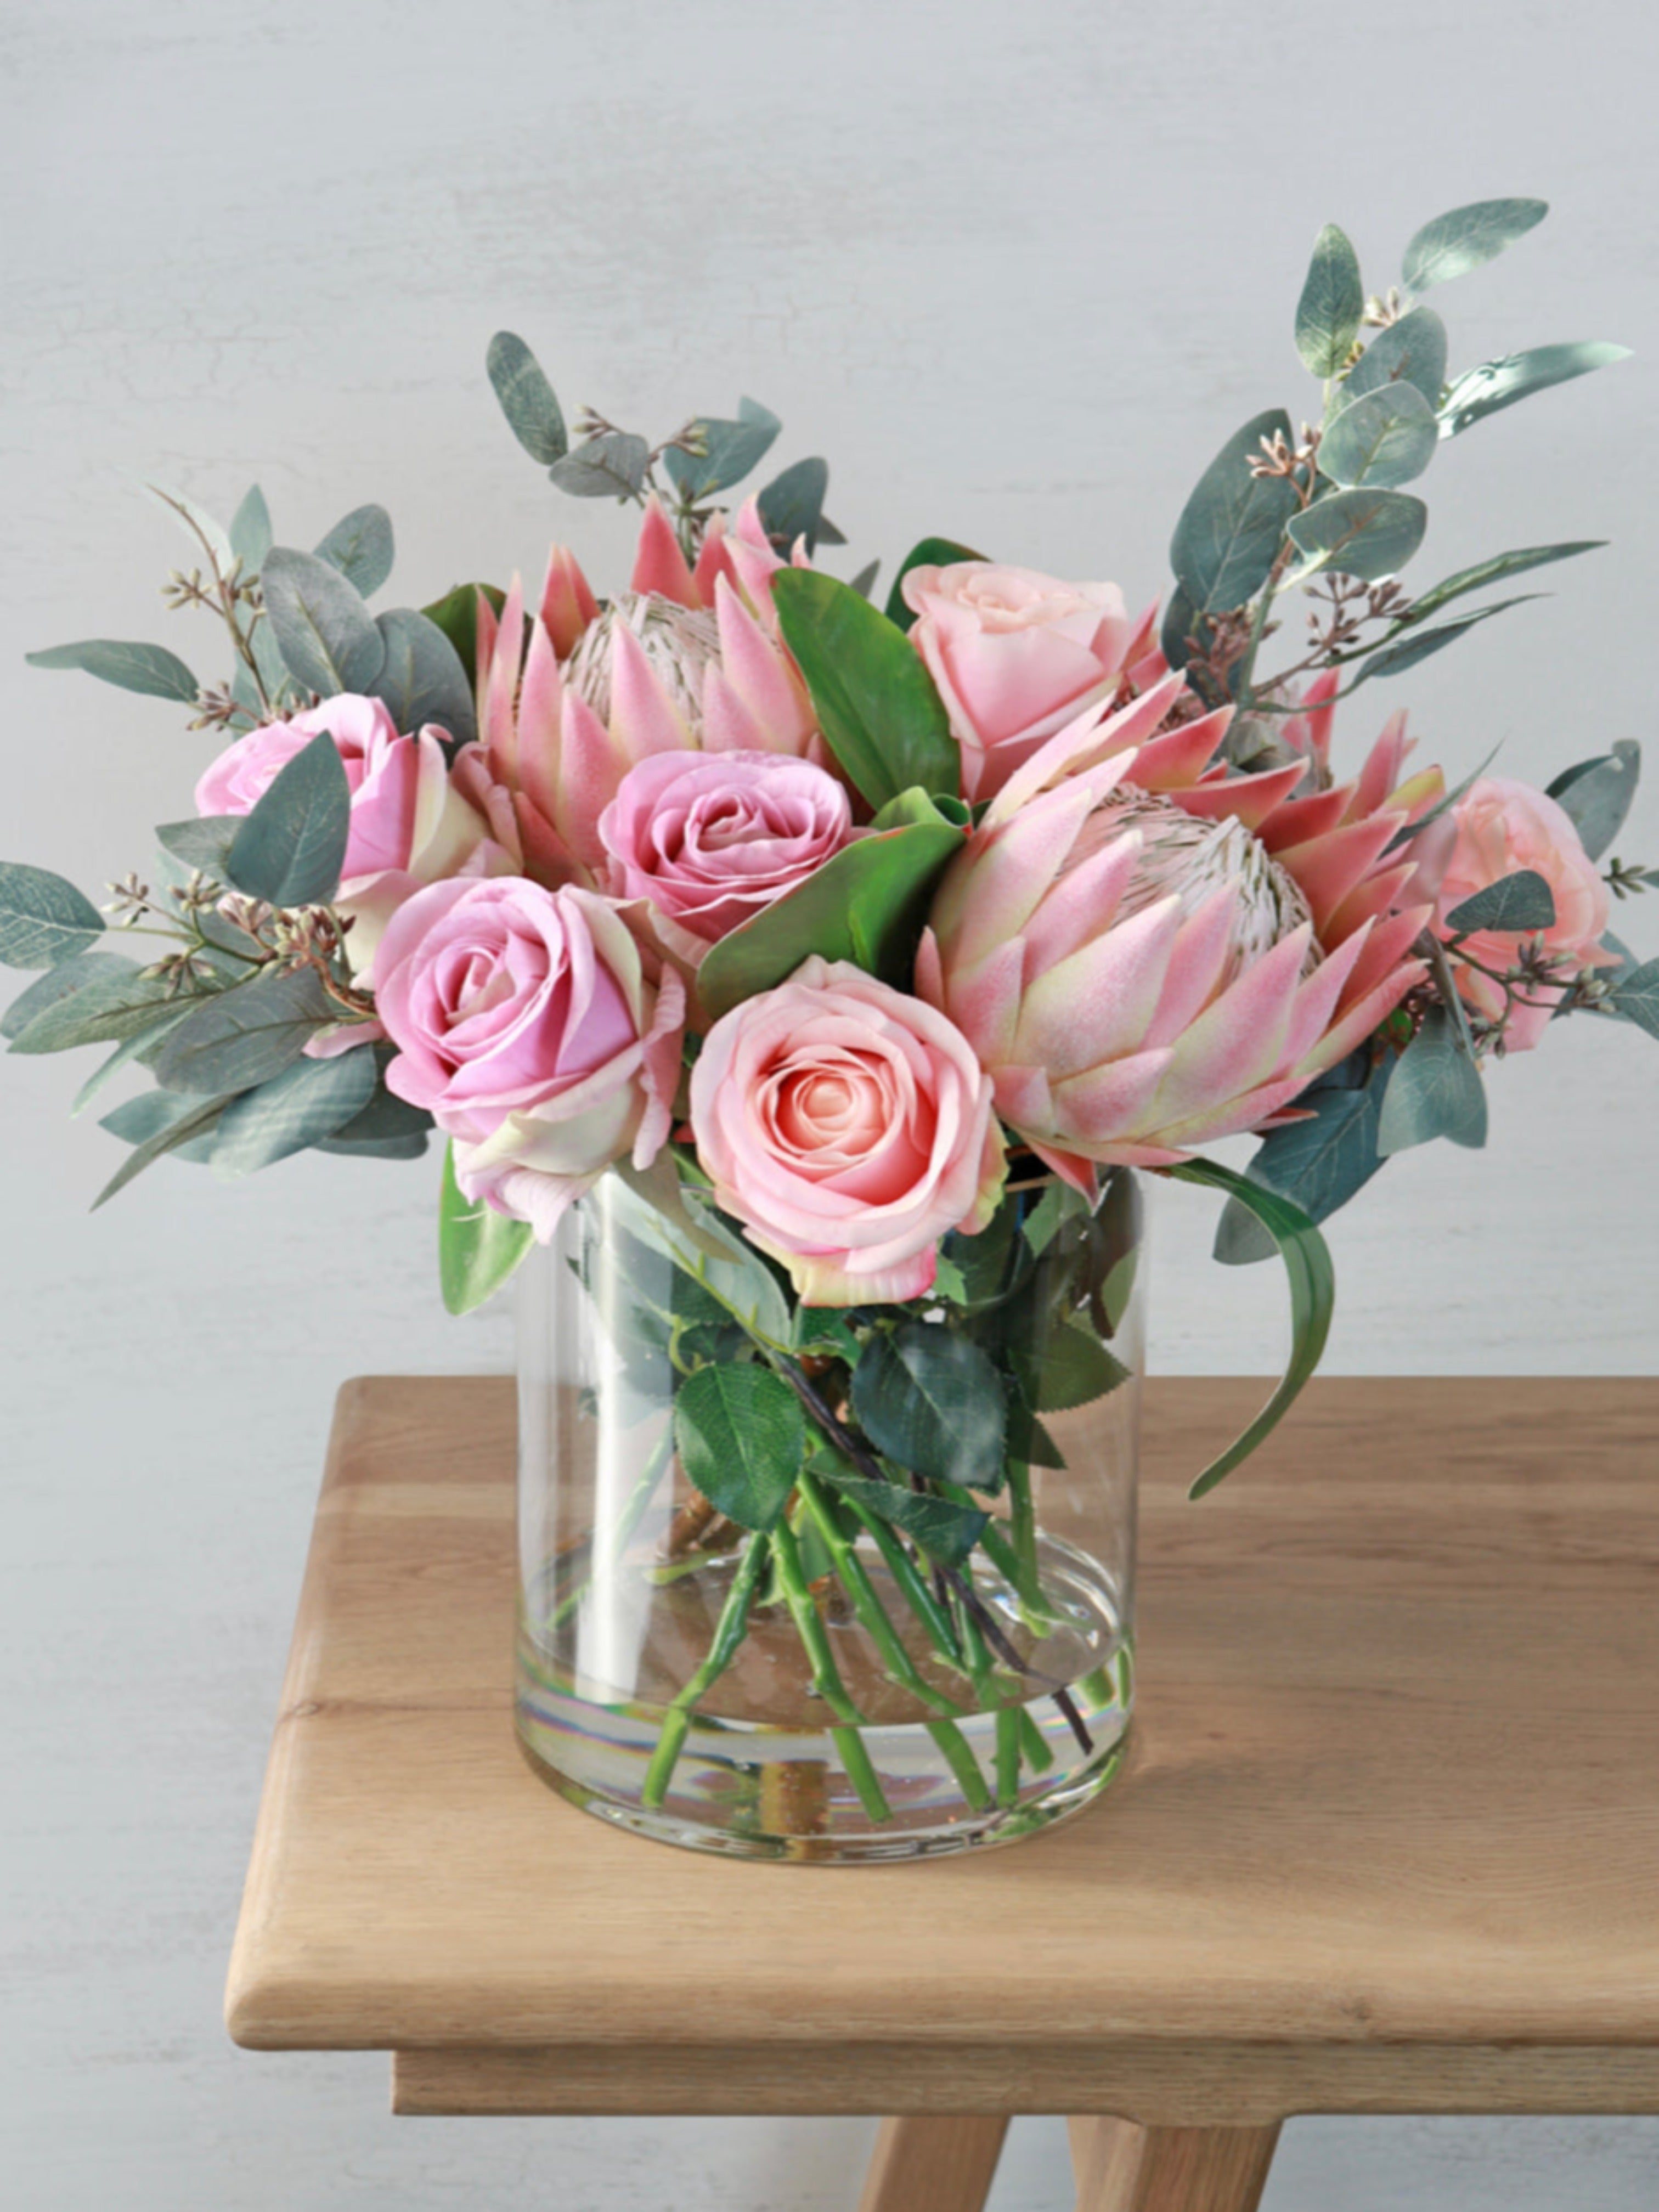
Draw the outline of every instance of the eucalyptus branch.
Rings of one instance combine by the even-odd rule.
[[[214,591],[211,596],[202,588],[198,571],[188,578],[173,570],[164,592],[175,606],[199,605],[218,613],[228,629],[237,654],[251,681],[264,714],[274,714],[273,702],[266,690],[251,644],[252,634],[264,614],[257,581],[242,582],[240,559],[234,560],[228,572],[222,569],[216,550],[194,515],[164,490],[152,485],[151,492],[181,519],[202,547],[213,578]],[[245,634],[236,611],[240,602],[246,602],[250,611],[249,626]]]

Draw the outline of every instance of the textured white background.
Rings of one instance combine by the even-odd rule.
[[[94,884],[145,859],[148,824],[183,812],[208,746],[170,708],[22,667],[24,649],[88,633],[191,640],[155,589],[184,548],[119,471],[170,477],[225,514],[257,474],[286,540],[307,544],[350,505],[383,500],[399,530],[398,601],[539,562],[554,529],[577,535],[601,586],[618,581],[625,531],[612,510],[558,501],[505,432],[482,374],[490,331],[524,330],[567,396],[659,429],[752,391],[786,418],[781,459],[824,450],[852,565],[939,529],[1065,574],[1114,576],[1139,600],[1163,591],[1169,526],[1197,470],[1236,422],[1276,398],[1304,404],[1288,317],[1316,225],[1340,219],[1378,284],[1419,220],[1468,198],[1536,191],[1557,215],[1510,258],[1444,294],[1457,364],[1532,342],[1613,336],[1648,356],[1504,416],[1443,453],[1426,485],[1436,516],[1424,578],[1503,546],[1605,534],[1616,549],[1542,580],[1558,593],[1410,678],[1419,729],[1463,769],[1501,738],[1510,771],[1536,777],[1646,723],[1655,599],[1653,19],[1629,5],[1185,6],[1157,13],[1030,0],[520,6],[15,0],[0,17],[5,496],[0,512],[0,736],[4,848]],[[866,2122],[391,2122],[380,2059],[238,2055],[219,2029],[219,1993],[333,1389],[353,1371],[505,1367],[503,1317],[447,1323],[433,1289],[428,1174],[309,1157],[231,1191],[168,1164],[92,1221],[84,1206],[119,1155],[110,1138],[62,1115],[77,1067],[26,1060],[5,1071],[0,1348],[7,1479],[0,1577],[5,1758],[0,2162],[8,2203],[48,2211],[460,2207],[828,2212],[853,2205]],[[1652,1044],[1580,1022],[1498,1076],[1490,1152],[1413,1155],[1340,1220],[1335,1370],[1654,1371],[1658,1296]],[[1659,2198],[1659,2122],[1297,2123],[1268,2189],[1268,2212],[1636,2211]],[[1268,1280],[1206,1266],[1206,1208],[1185,1192],[1164,1205],[1154,1357],[1165,1370],[1261,1369],[1275,1350]],[[1058,2123],[1016,2128],[995,2212],[1070,2204]],[[1659,808],[1650,793],[1622,844],[1659,860]],[[1623,918],[1638,949],[1659,950],[1658,899]],[[1381,692],[1349,714],[1352,746],[1394,702]]]

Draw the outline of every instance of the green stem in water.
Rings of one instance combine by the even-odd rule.
[[[747,1547],[722,1609],[708,1655],[669,1706],[645,1777],[641,1802],[653,1808],[662,1804],[690,1726],[694,1707],[733,1658],[746,1633],[750,1611],[758,1581],[772,1547],[766,1534],[756,1534]]]
[[[562,1597],[545,1623],[544,1632],[561,1627],[581,1604],[596,1580],[611,1572],[630,1541],[657,1491],[673,1450],[673,1431],[672,1420],[665,1427],[603,1548],[596,1539],[590,1558],[590,1571],[580,1585]]]
[[[813,1669],[814,1686],[842,1724],[830,1731],[844,1767],[869,1818],[884,1823],[892,1814],[858,1728],[863,1717],[844,1687],[827,1635],[805,1579],[796,1539],[787,1522],[780,1522],[772,1537],[784,1599]]]

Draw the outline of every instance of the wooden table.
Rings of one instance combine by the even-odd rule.
[[[359,1380],[343,1393],[229,1979],[229,2031],[252,2048],[389,2048],[395,2111],[411,2113],[887,2112],[866,2212],[976,2212],[1012,2113],[1067,2113],[1086,2212],[1237,2212],[1256,2204],[1281,2120],[1298,2112],[1659,2112],[1659,1382],[1320,1380],[1261,1457],[1199,1508],[1183,1503],[1182,1484],[1262,1394],[1253,1382],[1166,1380],[1148,1389],[1139,1711],[1121,1779],[1080,1819],[1003,1851],[856,1870],[730,1862],[678,1852],[617,1832],[556,1799],[519,1758],[510,1723],[514,1400],[505,1380]]]

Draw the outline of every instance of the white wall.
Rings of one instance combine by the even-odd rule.
[[[933,529],[1152,597],[1176,508],[1210,452],[1247,413],[1299,390],[1287,319],[1317,224],[1344,222],[1379,283],[1419,220],[1468,198],[1537,191],[1557,214],[1510,258],[1444,295],[1461,360],[1554,337],[1617,337],[1646,356],[1495,420],[1437,462],[1426,577],[1500,547],[1605,534],[1616,550],[1543,579],[1558,594],[1436,661],[1409,683],[1419,727],[1447,761],[1469,766],[1499,737],[1511,771],[1539,779],[1620,734],[1645,735],[1658,560],[1654,535],[1655,31],[1636,3],[1354,9],[842,0],[817,9],[546,0],[538,7],[14,0],[0,19],[5,498],[0,516],[4,848],[94,884],[145,860],[149,824],[182,812],[208,746],[168,708],[22,667],[24,649],[81,635],[183,636],[155,589],[185,548],[118,472],[159,473],[226,511],[257,474],[284,538],[305,544],[357,501],[382,499],[398,522],[399,599],[539,562],[556,526],[616,582],[625,532],[612,512],[557,502],[503,428],[481,372],[488,333],[508,323],[535,342],[565,395],[659,427],[753,392],[786,418],[784,455],[827,451],[851,566]],[[353,1371],[505,1366],[502,1317],[447,1323],[432,1285],[429,1176],[308,1157],[233,1191],[166,1165],[91,1221],[83,1208],[118,1154],[111,1139],[63,1115],[77,1072],[24,1060],[5,1070],[0,1285],[8,1507],[0,1571],[6,1771],[0,2166],[20,2207],[432,2212],[451,2205],[836,2212],[853,2204],[866,2123],[392,2123],[380,2059],[243,2056],[222,2038],[218,1996],[333,1389]],[[1492,1149],[1402,1162],[1337,1227],[1345,1302],[1329,1364],[1346,1370],[1654,1371],[1659,1279],[1652,1044],[1578,1023],[1497,1079]],[[1652,2203],[1659,2122],[1298,2123],[1268,2190],[1268,2212],[1537,2212]],[[1207,1211],[1184,1192],[1164,1205],[1157,1358],[1166,1370],[1262,1367],[1273,1350],[1263,1285],[1203,1263]],[[1016,2130],[996,2212],[1068,2204],[1058,2124]],[[1659,805],[1649,793],[1624,846],[1659,860]],[[1659,897],[1624,916],[1638,946],[1659,951]]]

